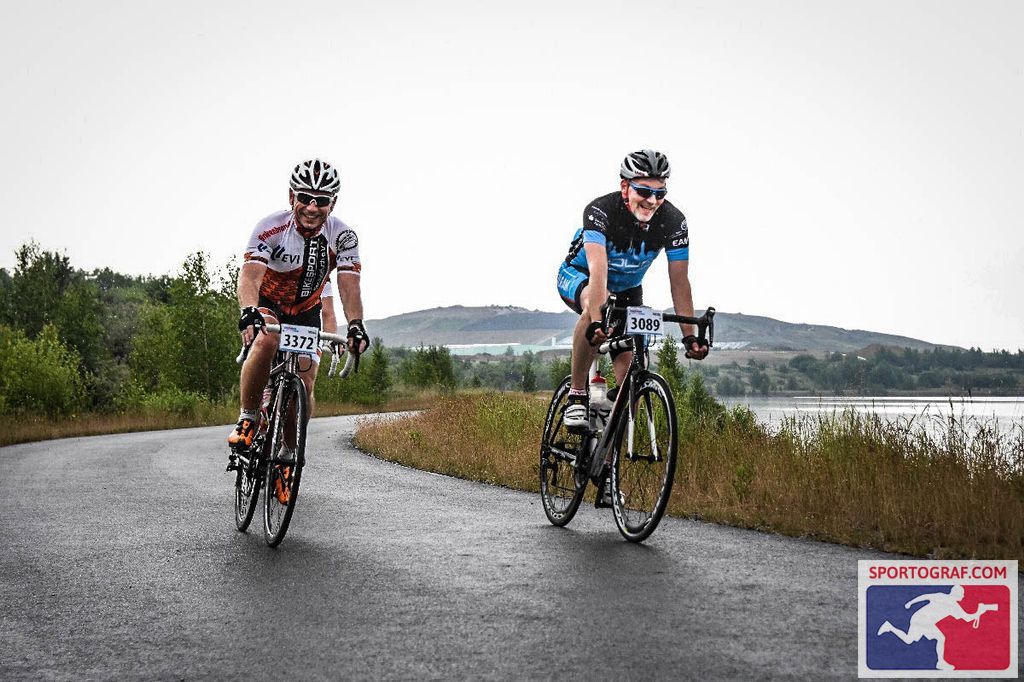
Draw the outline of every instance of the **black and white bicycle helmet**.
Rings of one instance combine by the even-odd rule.
[[[629,180],[637,178],[651,178],[668,179],[670,174],[670,167],[667,157],[659,151],[644,149],[629,154],[623,160],[620,169],[620,177]]]
[[[290,180],[290,188],[294,191],[317,192],[333,194],[337,194],[340,188],[340,180],[336,169],[330,164],[319,159],[311,159],[300,163],[294,167]]]

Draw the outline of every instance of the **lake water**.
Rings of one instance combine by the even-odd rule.
[[[743,398],[725,399],[726,404],[733,405],[738,404],[747,405],[763,422],[777,422],[784,418],[805,414],[842,412],[847,409],[880,415],[884,418],[903,419],[914,417],[942,417],[973,418],[985,423],[995,420],[1001,431],[1008,431],[1016,426],[1024,425],[1024,396],[1014,397],[989,397],[968,399],[932,397],[837,397],[797,396],[793,397]]]

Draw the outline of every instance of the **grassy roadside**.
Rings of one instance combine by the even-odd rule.
[[[790,420],[771,432],[743,409],[714,415],[714,419],[683,419],[692,426],[682,440],[669,514],[856,546],[937,558],[1024,559],[1024,424],[1003,435],[985,422],[954,419],[928,425],[912,422],[885,423],[876,416],[847,413]],[[356,445],[383,458],[430,471],[538,492],[538,446],[547,402],[540,397],[493,393],[442,397],[431,410],[398,420],[365,423],[356,434]]]
[[[236,405],[204,403],[186,412],[156,409],[137,410],[117,413],[89,413],[67,417],[55,418],[36,415],[0,415],[0,446],[29,442],[71,437],[232,424],[238,418],[238,409]],[[315,417],[424,409],[437,401],[432,392],[393,398],[382,405],[370,405],[317,401]]]

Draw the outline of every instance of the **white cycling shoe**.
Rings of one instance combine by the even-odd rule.
[[[589,410],[587,402],[577,402],[570,400],[564,411],[563,422],[566,428],[572,430],[585,429],[589,427]]]

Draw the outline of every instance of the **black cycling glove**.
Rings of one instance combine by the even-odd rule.
[[[596,345],[594,339],[596,332],[603,329],[603,321],[592,321],[587,327],[585,333],[586,338],[589,344],[592,346]]]
[[[265,326],[265,321],[262,315],[256,307],[252,306],[248,306],[241,309],[238,327],[240,332],[251,326],[257,331]]]
[[[707,348],[708,340],[691,335],[687,335],[682,340],[682,344],[684,348],[686,357],[700,360],[707,356],[707,350],[698,352],[692,350],[692,344],[696,343],[699,346]]]
[[[347,337],[352,342],[351,346],[355,347],[355,352],[357,355],[369,348],[369,338],[361,319],[354,319],[349,322]],[[364,340],[366,343],[366,347],[360,351],[360,346]]]

